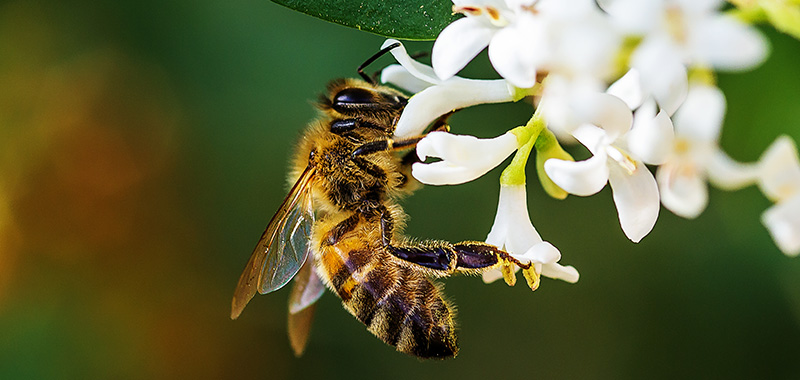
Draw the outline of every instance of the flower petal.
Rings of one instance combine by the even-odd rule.
[[[397,62],[401,65],[412,75],[417,78],[430,84],[435,84],[440,82],[439,78],[436,75],[431,67],[418,62],[412,58],[410,56],[402,43],[394,39],[387,39],[381,47],[381,49],[385,48],[395,43],[400,43],[400,46],[391,50],[391,53]]]
[[[663,7],[662,2],[658,1],[624,0],[597,0],[598,5],[604,11],[609,14],[616,25],[626,32],[633,34],[644,34],[655,26]]]
[[[493,268],[482,273],[482,280],[486,283],[490,283],[502,278],[503,278],[503,276],[502,271],[498,268]]]
[[[431,57],[433,68],[439,78],[445,80],[453,76],[460,70],[488,45],[497,29],[479,18],[469,16],[455,21],[446,27],[439,35],[434,44]]]
[[[685,67],[669,42],[659,38],[652,38],[642,43],[636,50],[631,59],[631,67],[636,68],[640,73],[641,81],[646,93],[650,93],[656,100],[661,109],[665,110],[671,116],[685,100],[688,89],[688,75]]]
[[[469,135],[459,135],[441,131],[435,131],[430,133],[416,145],[417,154],[423,161],[428,157],[437,157],[459,166],[470,166],[477,165],[487,162],[492,162],[494,167],[501,162],[518,147],[517,136],[509,132],[494,138],[482,139]]]
[[[635,69],[630,69],[628,72],[615,82],[609,86],[606,92],[609,94],[616,96],[625,102],[629,108],[633,110],[639,107],[644,100],[644,92],[642,86],[639,72]]]
[[[404,137],[420,135],[430,123],[440,116],[453,110],[468,107],[476,104],[509,102],[514,100],[514,94],[505,80],[475,80],[453,77],[437,85],[429,87],[411,97],[397,123],[395,131],[396,136]]]
[[[708,191],[704,179],[697,170],[687,170],[679,165],[661,165],[657,171],[656,176],[662,204],[668,209],[679,216],[690,219],[696,218],[706,208],[708,201]]]
[[[554,279],[559,279],[571,283],[576,283],[579,279],[579,273],[575,267],[571,266],[563,266],[557,263],[548,264],[542,265],[542,275],[546,277]]]
[[[736,190],[753,184],[757,182],[761,173],[761,169],[759,164],[748,164],[737,162],[731,158],[719,148],[715,148],[711,155],[707,168],[708,177],[710,182],[719,188],[727,190]]]
[[[526,190],[525,185],[501,185],[497,211],[492,228],[485,241],[489,244],[499,247],[513,254],[520,254],[525,252],[531,247],[542,241],[538,233],[532,224],[528,212]]]
[[[545,32],[543,22],[536,22],[533,15],[521,15],[516,22],[496,32],[489,44],[489,57],[495,70],[504,78],[514,85],[521,88],[530,88],[536,84],[537,69],[540,63],[549,53],[542,42]]]
[[[558,262],[561,257],[560,251],[549,242],[540,242],[534,245],[521,255],[512,255],[523,263],[528,263],[532,262],[534,263],[549,264]]]
[[[788,256],[797,256],[800,252],[800,194],[777,204],[766,210],[762,215],[762,223],[766,226],[777,245],[782,252]]]
[[[437,157],[443,160],[427,164],[423,163],[417,163],[412,166],[412,175],[422,183],[434,185],[445,185],[458,184],[471,181],[483,175],[506,159],[518,147],[516,136],[510,132],[492,139],[479,139],[473,136],[452,134],[445,132],[438,131],[430,133],[417,144],[417,153],[422,161],[429,157]]]
[[[761,64],[768,55],[769,46],[764,36],[756,29],[730,16],[723,15],[711,18],[699,24],[692,34],[695,39],[692,46],[693,52],[700,64],[705,64],[721,70],[734,71],[746,70]]]
[[[672,149],[675,136],[672,122],[666,112],[662,110],[655,117],[655,102],[651,100],[642,105],[636,112],[634,118],[634,125],[630,132],[626,135],[628,147],[630,152],[639,159],[646,163],[656,165],[664,163],[667,159]]]
[[[633,115],[630,109],[624,101],[617,97],[606,93],[593,93],[591,94],[585,94],[581,97],[580,106],[573,109],[576,118],[584,123],[592,124],[601,128],[605,131],[610,141],[613,141],[630,130],[633,120]]]
[[[675,133],[691,140],[697,140],[716,143],[718,140],[726,108],[726,103],[724,95],[717,87],[705,85],[693,85],[690,89],[684,102],[674,115]]]
[[[587,196],[592,195],[600,191],[608,181],[609,177],[608,160],[605,151],[603,149],[587,160],[574,162],[557,159],[550,159],[544,162],[544,166],[545,172],[551,180],[564,190],[572,194],[583,196]]]
[[[381,72],[381,82],[391,84],[412,93],[417,93],[431,86],[431,83],[422,80],[412,74],[402,66],[398,64],[393,64],[384,68]]]
[[[800,192],[800,159],[798,159],[798,152],[793,140],[787,136],[780,136],[767,150],[763,155],[759,162],[760,171],[759,186],[764,194],[770,199],[774,201],[780,201],[792,197]]]
[[[612,189],[614,201],[617,209],[622,229],[628,238],[634,242],[638,242],[652,230],[658,217],[659,207],[659,195],[656,180],[647,168],[640,162],[636,160],[636,168],[631,174],[619,165],[609,165],[609,183]]]

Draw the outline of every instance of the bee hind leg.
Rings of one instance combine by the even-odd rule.
[[[507,252],[487,243],[472,241],[467,241],[453,244],[445,242],[419,243],[412,245],[396,246],[391,244],[394,225],[390,212],[384,207],[379,209],[382,239],[382,243],[389,253],[402,260],[424,267],[444,276],[457,272],[475,274],[499,267],[507,284],[513,286],[516,281],[514,266],[520,267],[528,285],[533,291],[539,287],[539,276],[531,263],[523,263],[513,257]]]

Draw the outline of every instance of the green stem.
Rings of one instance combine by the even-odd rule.
[[[525,169],[530,153],[536,142],[540,134],[545,128],[545,124],[538,109],[525,126],[516,127],[510,131],[516,135],[519,147],[510,164],[504,170],[501,175],[500,180],[501,185],[522,185],[526,184]]]

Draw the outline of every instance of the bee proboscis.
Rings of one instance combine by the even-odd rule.
[[[423,136],[395,139],[393,135],[395,124],[408,101],[405,95],[391,88],[378,85],[365,76],[365,80],[344,79],[332,81],[318,104],[323,116],[310,124],[300,140],[293,161],[293,186],[257,244],[240,278],[233,297],[231,318],[236,319],[256,292],[265,294],[279,289],[295,278],[289,304],[289,337],[296,356],[302,354],[307,340],[315,303],[327,287],[341,298],[344,307],[375,335],[398,350],[422,358],[445,358],[457,355],[453,306],[443,298],[441,290],[430,279],[457,273],[477,274],[491,268],[501,267],[508,282],[513,282],[513,264],[522,267],[528,277],[534,275],[532,265],[521,263],[502,250],[486,243],[471,241],[456,243],[410,240],[400,234],[406,216],[396,201],[417,186],[410,174],[410,165],[418,160],[413,148]],[[446,129],[444,116],[432,125],[432,129]],[[368,60],[365,64],[389,50],[390,46]]]

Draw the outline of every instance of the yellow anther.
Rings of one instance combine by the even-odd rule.
[[[510,286],[514,286],[516,282],[516,277],[514,269],[514,265],[506,261],[502,264],[501,269],[503,276],[505,282]]]
[[[540,282],[540,276],[535,269],[535,265],[532,264],[529,268],[522,270],[525,278],[529,287],[534,291],[538,289]]]

